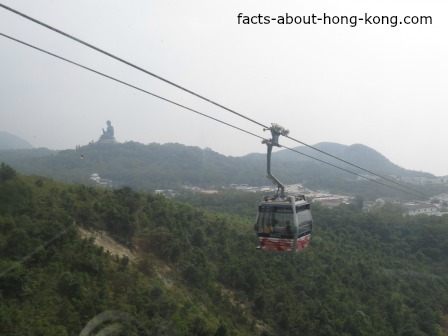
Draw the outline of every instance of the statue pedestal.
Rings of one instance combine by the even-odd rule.
[[[114,139],[116,138],[112,138],[102,139],[100,138],[98,141],[98,143],[105,144],[113,144],[118,142]]]

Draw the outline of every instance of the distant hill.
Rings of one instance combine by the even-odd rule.
[[[369,170],[378,174],[395,175],[400,177],[407,176],[433,177],[434,175],[427,173],[409,170],[401,167],[393,163],[379,152],[367,146],[360,144],[354,144],[349,146],[330,142],[322,142],[312,146],[319,150],[327,153],[358,166],[367,170]],[[299,162],[303,163],[310,162],[320,165],[326,165],[307,156],[309,156],[361,174],[368,174],[367,172],[360,170],[353,166],[345,163],[306,146],[299,146],[294,148],[297,151],[306,155],[298,154],[289,150],[281,150],[274,154],[275,159],[279,161],[290,162]]]
[[[22,138],[4,131],[0,131],[0,150],[4,150],[23,149],[30,149],[34,147],[28,142]]]
[[[113,181],[115,187],[126,185],[138,190],[175,189],[185,185],[204,187],[226,187],[233,183],[256,186],[271,185],[266,176],[266,154],[251,154],[241,157],[224,156],[211,150],[171,143],[162,145],[155,143],[146,145],[134,142],[106,144],[91,143],[73,150],[53,151],[45,149],[34,149],[10,151],[0,151],[0,162],[4,161],[22,173],[46,176],[60,181],[90,184],[91,173],[97,173],[103,178]],[[300,183],[313,189],[323,189],[333,192],[371,194],[372,198],[384,195],[384,187],[357,182],[358,176],[287,150],[281,150],[273,154],[272,173],[286,184]],[[431,174],[407,170],[394,164],[378,152],[366,146],[359,144],[348,146],[332,143],[322,143],[314,145],[321,150],[368,169],[383,176],[397,176],[433,177]],[[308,148],[309,147],[296,147],[297,151],[359,174],[367,173]]]

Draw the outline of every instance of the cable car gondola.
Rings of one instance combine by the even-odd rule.
[[[272,146],[279,146],[278,141],[279,135],[286,135],[290,132],[277,124],[272,124],[270,129],[272,136],[272,140],[262,140],[267,146],[267,177],[278,186],[277,194],[271,197],[267,196],[263,197],[260,203],[255,228],[259,242],[257,249],[271,251],[289,252],[294,253],[304,249],[308,246],[311,236],[312,226],[313,222],[310,207],[304,195],[290,196],[286,196],[284,190],[284,184],[272,175],[270,169]]]

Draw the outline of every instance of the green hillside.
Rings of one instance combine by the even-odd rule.
[[[135,192],[128,188],[101,190],[80,185],[63,185],[44,178],[20,176],[7,165],[0,166],[0,335],[78,335],[90,327],[99,334],[100,330],[132,335],[448,335],[448,217],[402,217],[391,205],[372,213],[362,213],[355,205],[329,209],[312,207],[315,224],[311,246],[305,251],[296,255],[273,254],[255,251],[256,241],[252,229],[258,194],[227,194],[187,199],[196,206],[172,201],[162,196]],[[117,257],[94,244],[94,239],[81,239],[79,228],[92,232],[105,232],[133,251],[136,258]]]
[[[318,151],[306,146],[300,146],[293,148],[304,156],[289,150],[281,150],[275,153],[275,159],[281,163],[286,164],[300,164],[304,167],[311,166],[317,167],[325,176],[328,171],[331,175],[353,179],[357,176],[350,175],[340,170],[336,170],[321,162],[316,161],[315,159],[321,160],[348,170],[361,174],[368,174],[367,172],[322,153],[324,152],[363,168],[385,176],[393,175],[401,177],[410,176],[418,176],[433,177],[433,174],[408,170],[393,163],[387,158],[375,150],[367,146],[360,144],[354,144],[350,146],[327,142],[323,142],[312,146],[318,150]],[[255,157],[260,155],[258,154],[252,155]]]
[[[266,178],[266,154],[253,154],[241,157],[228,157],[210,150],[176,144],[166,144],[162,145],[155,143],[144,145],[133,141],[120,144],[104,144],[94,143],[71,150],[53,151],[41,149],[0,151],[0,162],[5,162],[23,174],[44,176],[58,181],[94,185],[90,178],[91,174],[96,173],[102,178],[112,181],[114,187],[130,186],[134,189],[144,191],[153,191],[157,189],[178,189],[185,185],[211,188],[227,187],[231,184],[246,184],[254,186],[262,186],[271,184]],[[357,176],[336,168],[305,157],[290,151],[279,151],[273,154],[272,171],[282,182],[289,184],[300,183],[312,189],[324,189],[337,194],[361,195],[365,198],[374,200],[380,197],[402,198],[407,196],[403,193],[365,180],[357,181]],[[374,150],[362,145],[347,146],[329,143],[323,143],[316,146],[328,152],[385,176],[433,176],[427,173],[409,171],[395,165]],[[301,148],[300,150],[343,168],[359,174],[364,172],[318,153],[307,148]],[[448,191],[448,186],[419,186],[422,192],[432,195]]]
[[[191,147],[178,144],[168,144],[162,145],[155,143],[147,145],[133,142],[128,142],[121,144],[104,144],[94,143],[72,150],[66,150],[48,155],[31,155],[36,151],[28,151],[28,155],[23,151],[0,151],[0,160],[9,164],[19,171],[28,174],[34,174],[53,178],[60,181],[82,183],[88,183],[91,173],[98,173],[102,177],[115,181],[117,185],[126,185],[141,190],[153,190],[163,188],[173,188],[188,184],[199,186],[205,186],[235,183],[258,183],[265,179],[264,166],[256,168],[250,163],[245,162],[241,158],[227,157],[207,149],[203,150],[197,147]],[[251,173],[254,169],[258,171],[257,175]]]

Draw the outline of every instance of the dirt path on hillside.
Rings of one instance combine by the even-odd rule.
[[[122,258],[126,256],[130,261],[135,263],[137,259],[137,255],[128,248],[119,243],[112,238],[107,232],[103,231],[91,231],[78,227],[78,230],[80,234],[81,238],[85,239],[94,238],[94,243],[95,245],[103,247],[104,250],[109,252],[112,255],[116,255]]]

